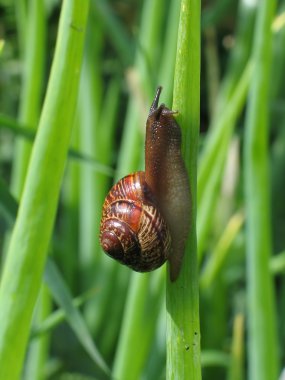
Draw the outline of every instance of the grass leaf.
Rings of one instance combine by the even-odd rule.
[[[64,310],[66,318],[77,337],[86,351],[97,365],[107,374],[111,373],[107,366],[97,348],[94,343],[85,323],[85,322],[78,310],[74,306],[72,302],[72,298],[56,267],[49,257],[46,264],[46,269],[45,273],[44,278],[54,298],[60,307]]]
[[[83,47],[84,33],[88,10],[88,1],[73,0],[69,1],[65,0],[62,7],[57,43],[48,88],[39,126],[39,131],[34,145],[20,206],[8,250],[1,281],[0,294],[0,378],[13,380],[18,378],[22,368],[34,306],[39,292],[44,265],[51,236],[56,212],[59,194],[67,153],[73,120],[77,94]]]

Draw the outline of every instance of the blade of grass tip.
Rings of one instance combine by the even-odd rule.
[[[189,173],[192,205],[191,227],[180,276],[177,281],[171,283],[168,278],[166,291],[167,303],[167,379],[190,379],[194,380],[201,379],[200,348],[199,301],[198,295],[199,289],[197,258],[196,219],[197,168],[197,158],[200,112],[200,9],[201,5],[198,0],[182,0],[181,5],[177,52],[175,72],[173,109],[179,109],[178,121],[182,129],[184,159]]]
[[[62,7],[56,48],[46,97],[40,121],[39,130],[35,141],[21,202],[8,250],[0,288],[0,378],[13,380],[18,378],[21,370],[28,338],[32,314],[39,290],[48,247],[52,232],[71,131],[73,121],[81,63],[85,28],[88,10],[88,1],[70,0],[65,0]]]
[[[57,269],[52,260],[48,258],[46,265],[47,270],[45,272],[44,278],[48,286],[51,291],[54,298],[59,305],[64,310],[66,318],[78,339],[86,351],[92,359],[104,373],[109,374],[111,373],[94,343],[90,334],[88,330],[85,322],[79,311],[73,306],[72,299],[68,289],[63,281]]]
[[[255,68],[250,88],[245,125],[244,162],[245,200],[246,226],[247,281],[247,292],[249,348],[248,352],[249,378],[253,380],[261,380],[276,379],[278,375],[278,367],[277,338],[275,304],[272,279],[268,268],[271,251],[269,189],[270,179],[268,169],[268,101],[272,36],[271,32],[271,24],[275,8],[275,0],[270,0],[259,4],[255,33],[255,38],[253,52],[253,57]]]
[[[20,99],[20,103],[19,120],[24,124],[31,125],[34,129],[37,124],[39,117],[44,74],[45,48],[46,23],[45,14],[44,0],[33,0],[29,2],[27,17],[27,32],[25,40],[24,63],[23,67],[21,92]],[[13,194],[20,198],[23,188],[32,147],[31,143],[18,138],[16,141],[11,180],[11,186]]]

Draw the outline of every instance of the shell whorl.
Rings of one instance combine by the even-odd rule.
[[[106,198],[103,207],[103,212],[100,229],[100,238],[101,246],[107,254],[136,271],[143,272],[150,271],[159,267],[167,260],[171,243],[169,230],[160,212],[157,207],[156,202],[148,186],[145,181],[145,172],[136,172],[136,173],[126,176],[113,186]]]

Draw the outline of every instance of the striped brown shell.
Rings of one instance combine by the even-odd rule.
[[[145,172],[136,172],[125,177],[113,186],[106,198],[103,207],[103,211],[100,228],[100,242],[103,249],[108,255],[136,271],[141,272],[151,271],[159,267],[167,260],[171,243],[169,230],[157,207],[151,191],[145,181]]]

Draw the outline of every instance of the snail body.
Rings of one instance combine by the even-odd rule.
[[[185,166],[181,153],[181,130],[174,117],[175,112],[167,108],[164,104],[158,105],[161,87],[158,87],[156,95],[150,109],[146,125],[145,158],[145,172],[139,172],[126,176],[113,186],[106,198],[103,207],[103,211],[100,228],[100,242],[103,249],[108,255],[136,271],[143,272],[150,271],[159,267],[168,259],[170,267],[170,277],[173,282],[179,275],[187,236],[189,232],[191,207],[188,175]]]

